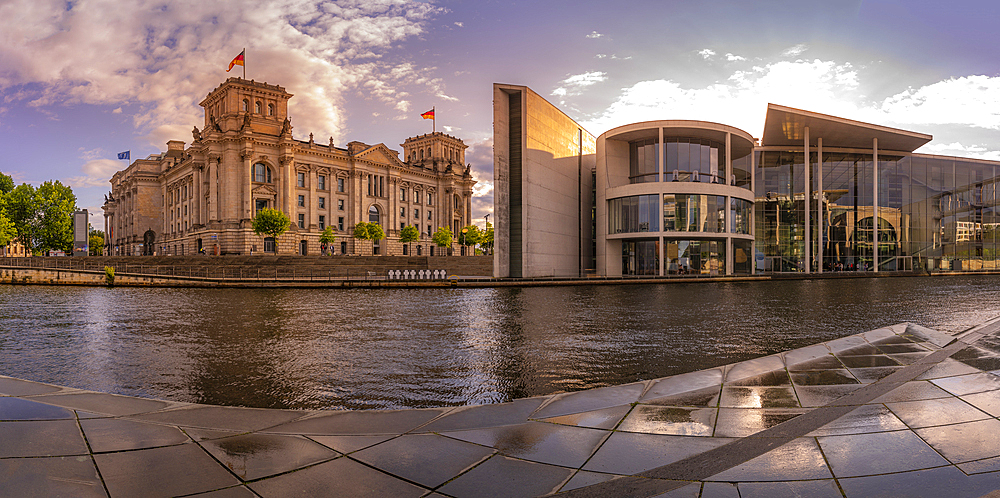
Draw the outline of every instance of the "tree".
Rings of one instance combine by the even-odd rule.
[[[380,240],[386,237],[383,228],[378,223],[372,222],[359,222],[354,226],[353,237],[359,240]]]
[[[6,217],[2,210],[0,210],[0,247],[8,246],[12,240],[16,239],[17,233],[13,222]]]
[[[418,229],[414,225],[410,225],[405,227],[400,231],[399,235],[399,239],[400,243],[407,244],[418,241],[420,233]]]
[[[468,225],[462,229],[462,232],[459,239],[461,245],[468,247],[469,246],[474,246],[478,244],[482,237],[482,233],[476,225]]]
[[[252,222],[252,229],[254,233],[260,236],[266,235],[275,238],[275,255],[278,251],[277,238],[290,228],[290,219],[285,213],[277,209],[263,208],[257,213]]]
[[[25,183],[11,190],[5,197],[4,208],[7,219],[14,225],[17,240],[29,251],[34,252],[34,242],[37,225],[36,219],[38,210],[34,187]]]
[[[334,235],[332,227],[327,226],[321,234],[319,240],[321,244],[321,248],[324,254],[327,254],[329,246],[335,242],[336,236]]]
[[[97,230],[91,230],[89,234],[89,256],[98,256],[103,255],[104,241],[105,236],[103,231]]]
[[[494,230],[492,225],[488,222],[486,222],[486,226],[484,231],[482,233],[482,237],[479,244],[484,253],[488,254],[492,253],[494,242]]]
[[[73,249],[73,214],[76,210],[76,198],[69,186],[65,186],[57,180],[44,182],[35,192],[37,211],[37,230],[35,234],[35,249],[42,252],[50,250],[62,250],[70,254]]]
[[[9,176],[2,173],[0,173],[0,196],[5,195],[12,191],[15,187],[12,177]]]
[[[436,231],[432,237],[432,241],[439,247],[448,247],[452,244],[453,235],[449,227],[438,227],[437,231]]]

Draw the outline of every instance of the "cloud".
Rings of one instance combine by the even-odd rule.
[[[580,95],[585,88],[607,80],[607,73],[594,71],[570,76],[561,81],[562,85],[551,92],[553,96],[562,97]]]
[[[118,107],[111,112],[114,114],[120,114],[123,112],[121,107]]]
[[[460,27],[464,27],[464,23],[463,22],[459,22],[455,21],[457,22],[452,23],[456,26],[462,28]]]
[[[975,158],[988,160],[1000,161],[1000,150],[989,150],[985,145],[965,145],[959,142],[954,142],[946,144],[942,144],[928,143],[916,151],[916,152],[940,155]]]
[[[716,55],[716,52],[710,49],[703,49],[698,52],[698,54],[702,56],[703,58],[707,60]]]
[[[803,44],[798,44],[783,51],[781,55],[788,57],[794,57],[802,54],[808,49],[807,45]]]
[[[744,57],[732,54],[733,53],[727,53],[726,55],[725,53],[726,60],[731,62],[738,61],[744,61],[748,60]]]
[[[591,31],[593,32],[585,36],[589,39],[594,39],[603,37],[604,35],[595,31]]]
[[[64,184],[68,185],[74,188],[88,188],[97,187],[110,188],[109,180],[114,174],[122,168],[122,163],[111,159],[94,159],[88,161],[80,167],[84,175],[69,177],[62,180]]]
[[[915,89],[911,88],[885,99],[871,116],[903,124],[958,124],[996,130],[1000,130],[1000,77],[977,75],[945,80]]]
[[[297,133],[342,136],[344,129],[343,101],[355,91],[373,83],[380,90],[372,97],[394,105],[393,91],[403,86],[428,89],[431,94],[444,93],[443,83],[424,68],[417,68],[406,62],[386,62],[381,57],[400,42],[425,32],[430,21],[445,9],[415,0],[343,0],[335,2],[300,0],[258,1],[256,5],[219,1],[184,2],[96,0],[70,3],[60,0],[9,0],[0,4],[0,93],[46,110],[64,104],[120,105],[126,101],[137,110],[131,116],[137,129],[159,148],[168,139],[184,136],[193,124],[200,124],[203,118],[197,103],[226,76],[224,69],[246,42],[248,78],[282,84],[295,96],[289,106]]]

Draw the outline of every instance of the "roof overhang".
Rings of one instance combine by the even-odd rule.
[[[872,149],[873,139],[878,139],[878,149],[883,150],[911,152],[932,140],[931,135],[881,126],[773,104],[768,104],[763,136],[761,142],[761,146],[787,146],[800,147],[804,144],[805,127],[809,128],[810,145],[817,145],[817,138],[822,138],[824,147]]]

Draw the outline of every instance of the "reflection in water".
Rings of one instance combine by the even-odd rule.
[[[523,397],[598,387],[678,374],[774,353],[904,321],[956,332],[1000,314],[1000,280],[986,275],[939,278],[897,278],[660,285],[474,289],[157,289],[0,286],[0,374],[107,392],[212,404],[282,408],[387,408],[443,406],[500,402]]]

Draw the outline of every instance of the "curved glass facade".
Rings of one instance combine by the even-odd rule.
[[[664,137],[664,155],[665,167],[661,167],[660,146],[655,138],[637,140],[629,142],[629,183],[633,184],[657,182],[661,181],[661,169],[663,174],[662,181],[727,184],[747,189],[751,189],[751,158],[749,154],[732,160],[733,173],[731,179],[726,180],[726,144],[706,139],[675,137]]]
[[[695,232],[711,232],[720,233],[726,230],[726,219],[725,196],[690,194],[663,194],[663,207],[664,231]]]
[[[659,182],[659,147],[656,139],[647,139],[630,142],[630,160],[629,179],[631,184],[640,183]]]
[[[749,201],[737,198],[731,198],[730,203],[730,233],[743,234],[751,235],[751,224],[753,208],[753,203]]]
[[[665,251],[665,263],[667,274],[691,274],[720,275],[726,273],[726,240],[680,240],[668,239],[664,241]]]
[[[655,194],[651,195],[632,196],[608,200],[608,208],[609,234],[647,232],[659,232],[657,200],[659,196]]]

